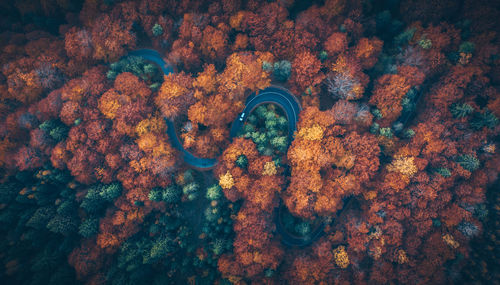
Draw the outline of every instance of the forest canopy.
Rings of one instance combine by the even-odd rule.
[[[1,284],[464,284],[495,284],[500,282],[499,240],[500,104],[500,4],[485,0],[374,0],[275,1],[261,0],[114,0],[16,0],[0,3],[0,236]],[[300,106],[295,133],[289,125],[293,120],[282,106],[268,101],[243,114],[246,104],[269,87],[279,88],[296,99]],[[177,134],[183,149],[201,159],[216,158],[216,166],[209,169],[191,166],[170,135]],[[165,75],[161,67],[149,59],[128,53],[142,49],[155,50],[174,72]],[[233,137],[231,125],[243,117],[242,129]]]

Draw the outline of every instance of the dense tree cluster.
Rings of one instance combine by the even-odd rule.
[[[0,186],[1,280],[8,284],[284,284],[355,284],[497,282],[499,262],[494,253],[498,246],[498,190],[486,190],[499,179],[500,161],[498,140],[500,133],[500,68],[498,24],[500,8],[485,0],[445,1],[424,0],[378,1],[294,1],[241,0],[196,1],[127,0],[35,1],[17,0],[0,4],[5,16],[0,25]],[[237,137],[230,138],[231,124],[242,110],[248,97],[273,84],[293,92],[302,106],[295,134],[289,134],[287,118],[278,105],[266,104],[253,109]],[[217,166],[209,173],[189,168],[169,140],[165,119],[171,120],[185,149],[199,157],[218,158]],[[150,61],[126,54],[137,48],[156,48],[176,72],[166,75]],[[287,234],[304,238],[316,229],[320,231],[306,248],[287,245]]]
[[[242,128],[240,136],[251,139],[255,143],[260,154],[269,155],[274,155],[279,158],[286,152],[289,144],[288,129],[288,121],[286,116],[279,114],[280,109],[273,104],[269,104],[267,105],[262,105],[256,108],[248,117],[245,126]]]

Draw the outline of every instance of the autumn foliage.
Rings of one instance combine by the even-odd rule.
[[[172,281],[187,284],[400,284],[412,283],[433,284],[491,282],[497,265],[478,260],[476,239],[493,240],[498,203],[488,186],[498,184],[500,115],[498,36],[499,9],[487,1],[425,1],[403,0],[398,4],[336,0],[314,1],[193,1],[128,0],[124,1],[39,1],[4,3],[5,16],[0,25],[0,233],[2,237],[0,259],[8,284],[72,284],[75,278],[86,284],[164,284]],[[231,123],[239,117],[249,97],[272,85],[288,89],[302,106],[292,141],[284,141],[287,115],[278,107],[257,117],[247,113],[241,136],[230,138]],[[319,233],[302,246],[290,246],[286,229],[278,228],[280,206],[306,225],[318,225]],[[182,160],[183,154],[171,144],[166,119],[171,121],[185,150],[200,158],[217,158],[217,165],[208,172],[194,170]],[[175,71],[167,75],[147,60],[130,59],[127,53],[138,48],[155,48]],[[281,152],[264,152],[263,143],[282,147]]]

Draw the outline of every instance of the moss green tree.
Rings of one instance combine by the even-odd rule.
[[[478,158],[472,155],[468,154],[464,155],[461,155],[457,156],[456,161],[456,162],[460,165],[465,169],[469,171],[474,171],[478,169],[480,165],[480,162]]]
[[[218,200],[223,196],[222,189],[218,184],[215,184],[208,188],[207,189],[206,198],[212,201],[217,200]]]

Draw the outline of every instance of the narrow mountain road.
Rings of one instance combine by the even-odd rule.
[[[254,109],[263,104],[271,103],[277,105],[282,108],[288,120],[288,131],[289,145],[293,140],[299,115],[301,111],[301,107],[296,97],[291,94],[288,90],[275,86],[271,86],[253,93],[247,98],[244,110],[238,116],[232,124],[230,132],[230,139],[233,139],[244,125],[249,115]],[[217,158],[202,158],[194,156],[184,148],[176,132],[174,123],[166,117],[167,131],[172,146],[182,153],[184,162],[200,170],[205,171],[214,168],[218,162]],[[277,230],[281,234],[283,242],[288,245],[295,246],[306,246],[312,243],[316,238],[322,234],[325,224],[323,223],[319,226],[307,237],[294,237],[284,229],[278,219],[280,215],[276,215]],[[153,62],[159,66],[165,75],[173,73],[174,69],[165,61],[159,52],[149,49],[141,49],[129,52],[128,56],[137,56]]]
[[[301,108],[296,98],[289,92],[285,89],[272,86],[259,91],[252,93],[248,98],[244,109],[232,124],[230,132],[230,139],[234,138],[238,132],[244,125],[250,113],[260,105],[270,103],[275,104],[282,108],[288,120],[289,128],[289,144],[293,139],[293,135],[296,129],[296,125]],[[217,158],[203,158],[197,157],[185,150],[175,130],[174,124],[170,119],[165,118],[167,125],[167,132],[172,146],[182,153],[184,162],[200,170],[209,170],[217,165]],[[169,65],[157,51],[149,49],[142,49],[129,52],[128,56],[137,56],[153,62],[159,66],[165,75],[167,75],[174,72],[173,68]]]

